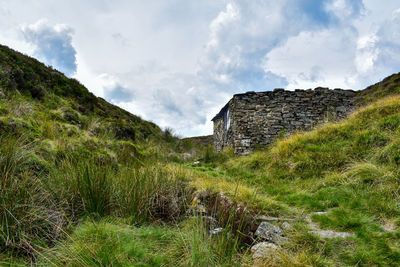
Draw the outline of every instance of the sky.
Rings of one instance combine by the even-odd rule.
[[[171,128],[181,137],[212,134],[212,118],[234,94],[250,91],[267,91],[276,88],[284,88],[288,90],[314,88],[319,86],[359,90],[380,81],[387,76],[400,71],[400,0],[151,0],[67,0],[0,0],[0,43],[33,57],[63,72],[69,77],[77,79],[96,95],[164,128]]]

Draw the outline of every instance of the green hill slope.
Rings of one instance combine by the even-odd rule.
[[[287,205],[299,213],[310,214],[317,211],[323,211],[328,213],[314,216],[313,220],[326,230],[347,231],[355,234],[355,237],[347,240],[325,240],[310,236],[306,230],[299,226],[292,234],[293,242],[289,243],[285,247],[289,263],[298,261],[308,265],[317,258],[321,265],[396,266],[400,261],[400,251],[397,245],[400,241],[400,114],[400,96],[389,96],[360,109],[345,120],[320,126],[313,131],[295,134],[285,139],[279,140],[266,150],[256,152],[248,156],[231,158],[220,167],[231,180],[243,182],[263,193],[267,193],[268,197],[283,205]],[[380,84],[382,94],[390,93]]]
[[[244,157],[234,156],[230,150],[219,153],[199,143],[198,153],[205,153],[188,158],[202,158],[198,164],[184,163],[178,156],[179,140],[157,126],[108,103],[92,94],[78,82],[39,62],[1,45],[0,48],[0,265],[85,266],[249,266],[253,264],[248,244],[241,243],[237,237],[244,233],[233,230],[237,212],[236,206],[225,206],[234,211],[229,213],[228,223],[214,214],[225,231],[216,236],[210,236],[203,219],[192,215],[198,199],[194,202],[194,191],[207,191],[204,196],[216,196],[215,191],[244,204],[253,213],[292,219],[283,242],[279,244],[278,256],[257,263],[261,266],[397,266],[400,261],[400,95],[400,74],[395,74],[359,93],[363,106],[342,122],[324,124],[309,132],[300,132],[279,140],[265,149]],[[323,238],[312,232],[316,226],[324,230],[347,232],[354,235],[344,238]],[[182,145],[193,151],[195,143]]]
[[[145,121],[134,115],[95,96],[76,80],[68,78],[58,71],[46,66],[38,61],[17,52],[5,46],[0,45],[0,91],[3,96],[2,99],[9,99],[18,94],[32,102],[33,105],[40,105],[41,109],[45,108],[44,112],[53,112],[60,111],[60,115],[64,117],[64,120],[76,125],[85,126],[90,118],[97,118],[102,120],[102,124],[106,127],[114,129],[114,133],[118,139],[140,140],[152,136],[160,135],[161,131],[158,126],[153,123]],[[28,114],[32,117],[36,114]]]
[[[369,86],[363,90],[359,91],[359,95],[361,99],[361,104],[370,103],[377,100],[387,96],[400,94],[400,73],[398,73],[389,76],[382,80],[382,81],[370,86]]]
[[[61,73],[33,59],[0,45],[0,266],[139,266],[215,266],[228,264],[233,267],[239,253],[236,241],[209,237],[201,221],[188,213],[194,188],[190,181],[195,179],[195,174],[176,163],[182,161],[179,155],[182,149],[190,145],[174,136],[169,129],[163,131],[155,124],[144,120],[96,97],[77,81],[66,77]]]

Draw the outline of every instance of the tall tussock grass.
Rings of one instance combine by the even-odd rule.
[[[32,164],[28,151],[29,145],[28,146],[22,137],[18,139],[8,136],[0,136],[0,197],[0,251],[7,249],[28,253],[32,252],[32,248],[31,244],[34,240],[43,239],[48,241],[56,239],[60,233],[59,228],[64,222],[63,216],[56,207],[55,203],[51,200]]]
[[[76,227],[72,233],[64,240],[60,242],[53,248],[47,249],[41,254],[38,263],[44,266],[70,266],[76,267],[109,266],[205,266],[239,266],[248,260],[247,255],[240,254],[236,241],[229,237],[230,231],[211,236],[200,217],[194,217],[183,221],[179,226],[173,225],[165,226],[144,225],[137,227],[128,225],[122,219],[108,218],[95,221],[89,220]]]
[[[33,144],[29,144],[22,138],[15,138],[8,136],[0,136],[0,159],[0,252],[9,251],[14,251],[15,255],[34,255],[36,250],[41,249],[43,241],[50,246],[61,237],[65,237],[65,231],[85,217],[99,218],[109,216],[129,218],[130,222],[136,224],[157,220],[168,222],[176,222],[184,215],[192,192],[187,182],[184,170],[179,167],[172,167],[152,161],[136,164],[133,157],[130,163],[126,162],[122,165],[95,155],[63,152],[61,156],[51,158],[44,166],[32,151]]]
[[[124,217],[130,217],[136,222],[142,222],[150,219],[173,220],[177,220],[185,211],[191,191],[180,174],[179,168],[169,168],[164,165],[156,163],[149,163],[142,167],[134,168],[127,166],[118,166],[103,162],[100,158],[78,159],[69,157],[58,163],[58,167],[54,169],[48,182],[51,183],[48,187],[59,201],[63,203],[70,216],[78,218],[85,215],[93,215],[101,217],[109,215]]]

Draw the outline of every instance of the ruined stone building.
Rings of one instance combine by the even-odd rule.
[[[232,147],[237,154],[247,154],[255,148],[265,146],[269,144],[281,134],[287,134],[299,130],[309,129],[316,124],[328,119],[340,119],[345,117],[354,109],[356,92],[352,90],[331,89],[319,87],[314,89],[289,91],[282,89],[275,89],[274,91],[260,92],[250,92],[234,95],[231,99],[212,120],[214,124],[214,131],[213,135],[215,148],[218,152],[227,147]]]

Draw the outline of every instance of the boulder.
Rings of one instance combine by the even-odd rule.
[[[282,237],[281,234],[282,234],[282,230],[281,228],[270,223],[264,221],[259,225],[254,235],[261,239],[269,241],[276,243],[280,241]]]

